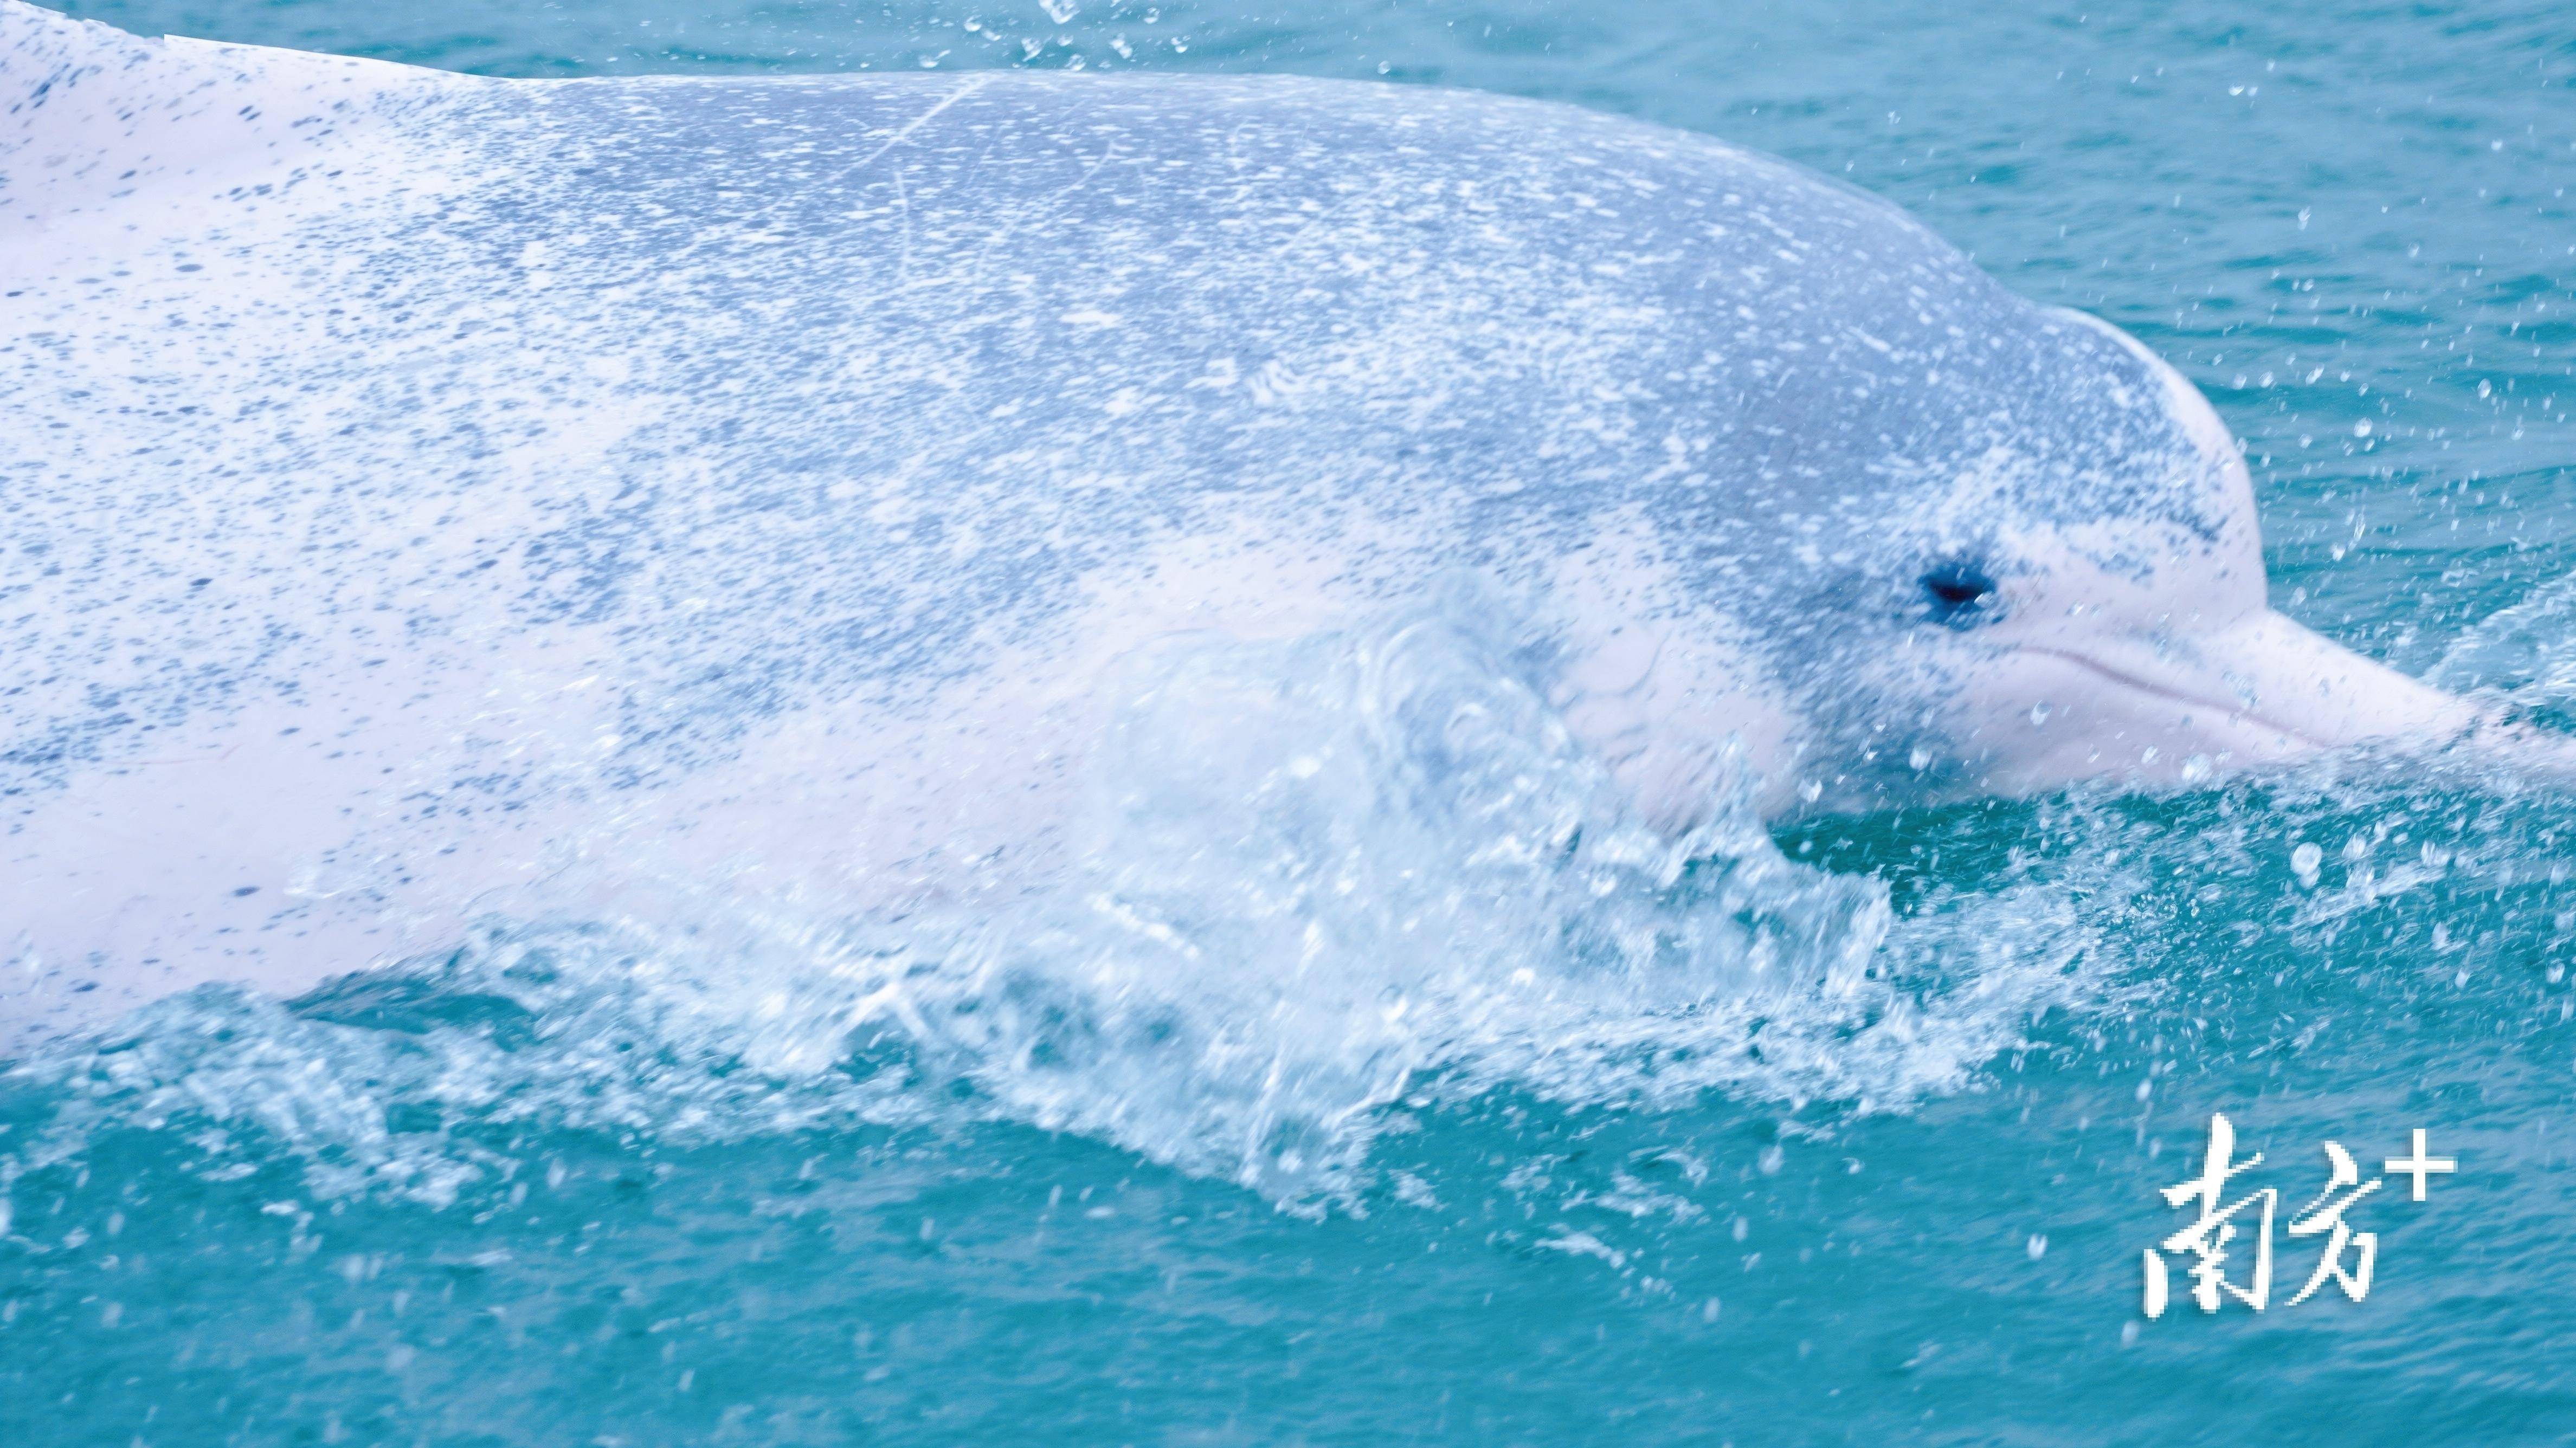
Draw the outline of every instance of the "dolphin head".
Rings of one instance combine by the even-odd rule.
[[[2482,710],[2329,641],[2270,608],[2250,480],[2236,443],[2199,391],[2117,328],[2073,312],[2049,312],[2048,382],[2064,403],[2052,415],[2090,424],[2086,435],[2060,436],[2037,448],[1982,444],[1910,483],[1902,510],[1877,497],[1839,524],[1843,563],[1795,601],[1805,619],[1794,635],[1822,643],[1799,659],[1800,758],[1771,786],[1785,809],[1864,809],[1911,799],[2033,794],[2091,778],[2144,787],[2189,784],[2234,770],[2380,740],[2430,746],[2491,726]]]

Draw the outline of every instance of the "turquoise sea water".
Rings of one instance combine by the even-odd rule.
[[[2566,1158],[2576,1091],[2576,889],[2566,881],[2576,802],[2463,779],[2326,772],[2143,801],[2081,794],[1801,826],[1778,837],[1789,858],[1884,883],[1895,918],[1875,962],[1894,993],[1850,1014],[1788,1007],[1702,1060],[1475,1039],[1361,1120],[1309,1124],[1342,1166],[1324,1187],[1238,1185],[1226,1136],[1243,1080],[1171,1071],[1122,1043],[1060,1039],[1051,1071],[1012,1077],[886,1032],[827,1033],[829,1070],[781,1071],[778,1039],[650,983],[724,976],[683,944],[567,925],[496,931],[439,968],[296,1001],[200,1000],[0,1079],[0,1443],[2212,1443],[2553,1442],[2576,1434],[2576,1194]],[[2348,643],[2451,686],[2501,688],[2543,721],[2576,717],[2576,482],[2571,474],[2576,42],[2543,6],[2033,8],[1309,5],[1295,11],[1027,2],[993,6],[78,5],[114,25],[526,76],[1034,65],[1308,73],[1509,90],[1708,131],[1842,176],[1904,205],[2020,292],[2117,321],[2191,374],[2250,448],[2279,606]],[[2352,1210],[2380,1247],[2370,1295],[2290,1305],[2318,1242],[2284,1239],[2271,1308],[2139,1315],[2140,1252],[2180,1224],[2156,1193],[2192,1173],[2213,1111],[2230,1115],[2287,1217],[2324,1186],[2329,1138],[2374,1174],[2418,1126],[2461,1167],[2414,1204],[2399,1179]],[[1331,1038],[1263,1043],[1314,1078],[1346,1066]]]

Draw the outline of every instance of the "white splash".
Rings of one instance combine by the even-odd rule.
[[[1400,1098],[1415,1107],[1507,1090],[1578,1109],[1676,1110],[1711,1092],[1892,1110],[1961,1085],[2041,1008],[2080,997],[2089,938],[2057,891],[2010,890],[1895,921],[1882,885],[1790,862],[1735,792],[1702,828],[1673,839],[1633,819],[1603,764],[1581,752],[1512,651],[1477,627],[1493,610],[1456,598],[1440,607],[1279,643],[1179,640],[1139,660],[1121,682],[1085,837],[1058,878],[928,914],[836,921],[710,917],[698,931],[496,921],[452,954],[340,981],[292,1005],[212,987],[140,1011],[108,1040],[49,1047],[16,1073],[64,1093],[51,1150],[68,1151],[100,1122],[255,1130],[305,1156],[318,1191],[391,1190],[441,1201],[492,1165],[453,1137],[401,1124],[417,1114],[716,1139],[851,1120],[1000,1119],[1091,1135],[1193,1173],[1233,1179],[1295,1209],[1314,1210],[1369,1181],[1368,1151]]]

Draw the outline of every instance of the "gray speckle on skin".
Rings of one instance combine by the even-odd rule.
[[[1515,573],[1627,512],[1676,542],[1687,592],[1708,608],[1792,618],[1824,594],[1886,584],[1847,549],[1793,579],[1744,562],[1905,508],[1891,494],[1946,492],[1967,469],[2030,482],[2030,507],[2101,512],[2127,493],[2164,503],[2175,434],[2146,365],[2096,333],[2016,299],[1884,202],[1720,142],[1562,107],[1462,93],[1314,81],[1001,75],[754,82],[463,82],[376,99],[353,147],[285,125],[315,156],[287,176],[200,194],[194,224],[150,239],[98,279],[15,274],[7,351],[25,447],[9,460],[13,603],[71,626],[12,630],[0,789],[59,788],[74,762],[111,762],[197,710],[324,687],[319,661],[373,646],[428,674],[479,666],[455,632],[469,616],[609,634],[633,669],[617,686],[639,775],[782,709],[982,668],[990,641],[1042,631],[1153,538],[1227,531],[1285,549],[1355,509],[1401,527],[1406,552]],[[383,190],[358,204],[314,194],[314,174],[367,166]],[[115,87],[126,74],[97,64],[38,86]],[[1352,573],[1403,576],[1408,562],[1351,558]],[[236,214],[285,211],[243,242]],[[284,287],[240,288],[245,265]]]

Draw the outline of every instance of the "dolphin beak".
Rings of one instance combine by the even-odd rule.
[[[2164,681],[2151,674],[2142,681],[2146,687],[2166,687],[2178,698],[2214,704],[2230,714],[2224,726],[2274,732],[2307,750],[2340,748],[2381,738],[2431,741],[2466,732],[2483,713],[2467,701],[2421,683],[2338,644],[2266,607],[2215,633],[2202,634],[2174,650],[2179,666]]]
[[[2501,725],[2484,707],[2428,686],[2333,642],[2265,607],[2186,637],[2104,635],[2026,638],[2010,646],[2017,658],[2009,707],[2022,711],[1976,741],[1988,787],[2023,793],[2041,791],[2078,779],[2109,776],[2141,783],[2198,781],[2215,773],[2381,741],[2432,748],[2472,736],[2522,753],[2549,752],[2553,769],[2565,771],[2576,754],[2562,741]]]

